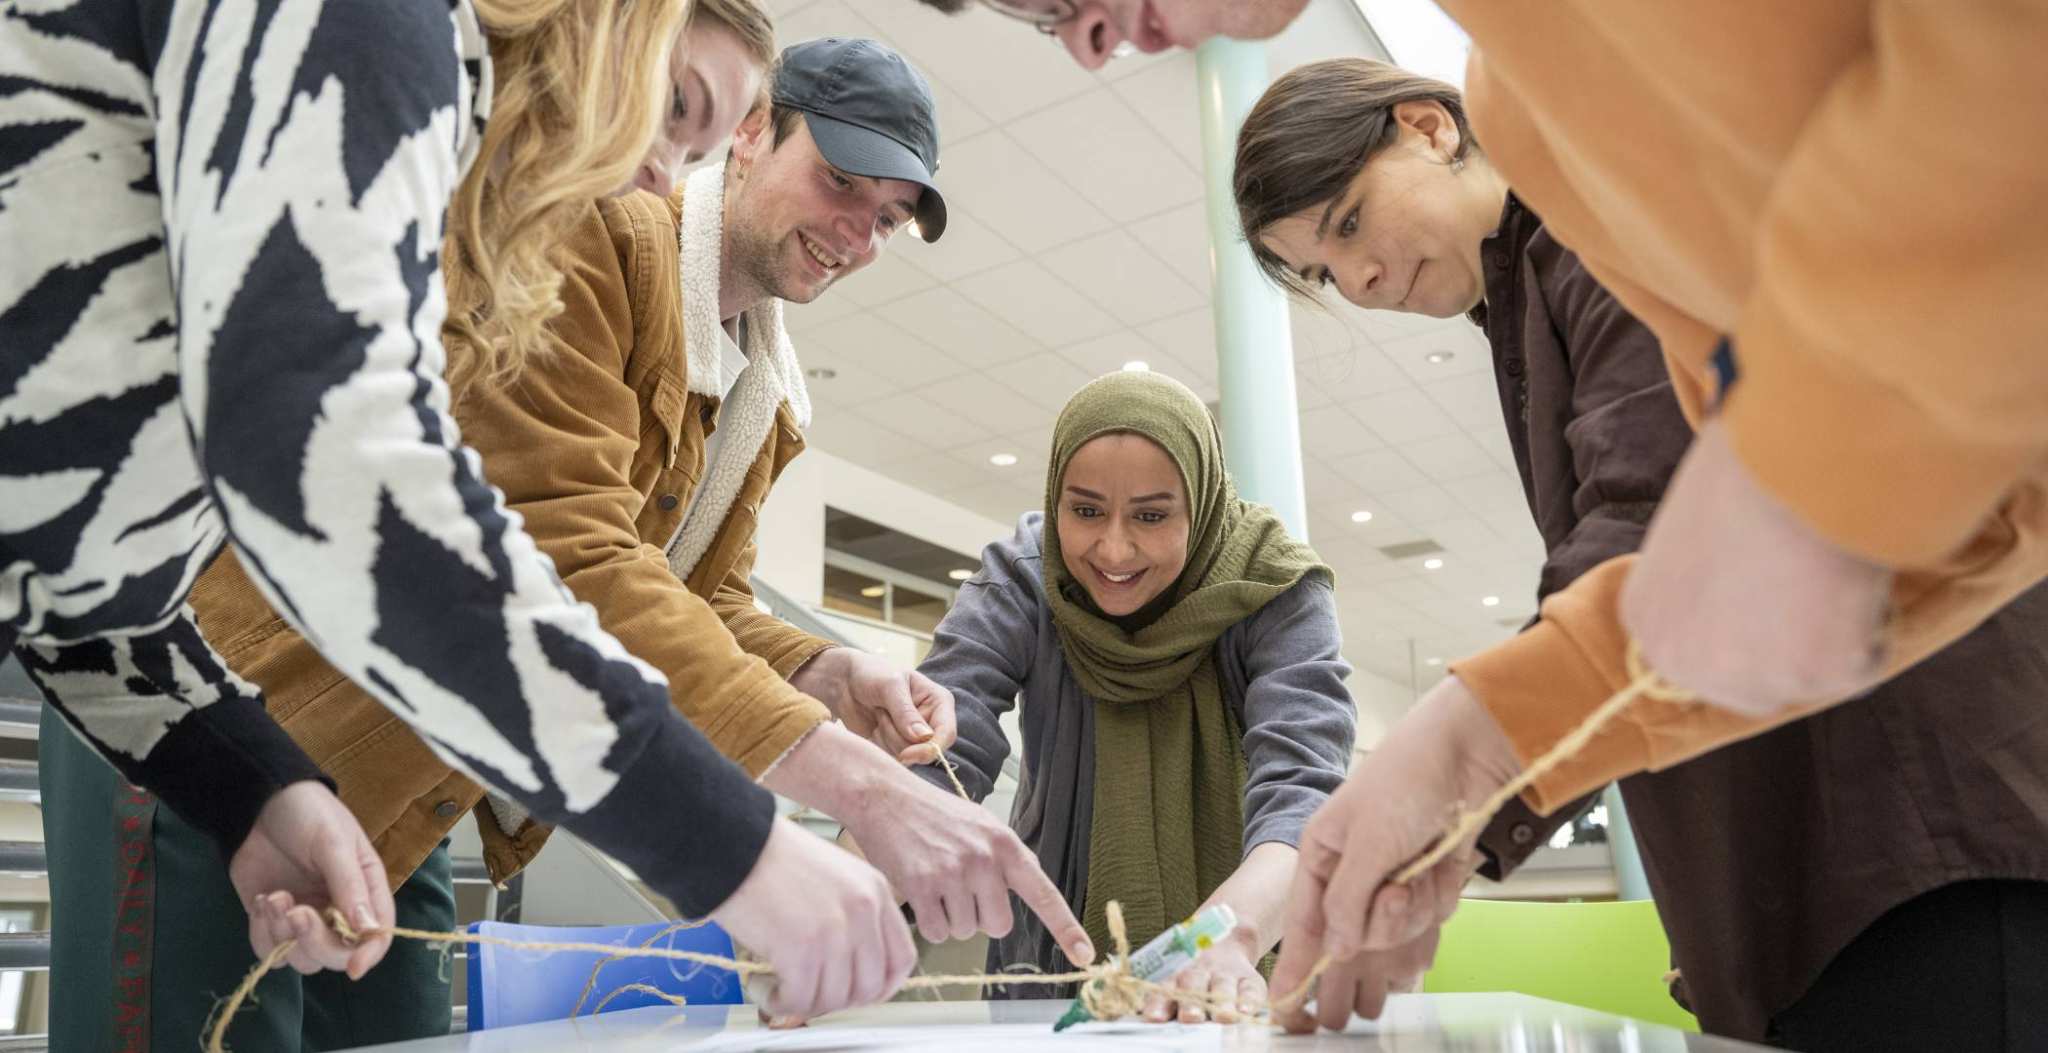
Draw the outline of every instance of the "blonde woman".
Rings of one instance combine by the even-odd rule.
[[[421,733],[442,756],[620,857],[692,915],[710,914],[773,961],[782,977],[774,1010],[807,1015],[887,993],[911,968],[909,936],[878,873],[773,822],[771,800],[672,711],[665,686],[574,603],[456,439],[445,412],[443,321],[485,376],[506,376],[539,347],[560,280],[551,253],[560,231],[593,197],[637,183],[659,188],[676,161],[720,137],[694,117],[710,102],[680,56],[689,6],[677,0],[332,0],[256,10],[171,0],[138,6],[10,5],[0,20],[0,74],[20,86],[0,103],[0,333],[0,628],[70,729],[219,846],[258,953],[295,936],[294,968],[368,970],[388,941],[349,947],[324,931],[313,908],[334,905],[362,925],[390,925],[394,911],[376,852],[247,685],[202,641],[183,602],[191,581],[223,544],[233,544],[267,599],[333,663]],[[153,1010],[145,1001],[52,1024],[66,1050],[137,1039]],[[151,893],[151,873],[125,870],[106,909]],[[149,931],[119,925],[109,958],[126,963]],[[63,842],[62,807],[54,807],[49,834]]]

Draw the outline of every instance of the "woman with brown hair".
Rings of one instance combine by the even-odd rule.
[[[681,155],[709,150],[753,100],[712,98],[689,58],[691,5],[680,0],[332,0],[251,11],[181,0],[148,6],[44,5],[0,17],[0,75],[14,82],[0,144],[0,236],[11,256],[0,286],[0,642],[15,648],[62,720],[45,722],[46,821],[61,942],[100,941],[55,953],[56,1045],[85,1050],[169,1030],[182,1007],[150,995],[147,948],[177,946],[183,931],[140,923],[131,911],[176,888],[172,862],[121,843],[118,868],[66,861],[74,845],[104,853],[108,826],[140,839],[173,817],[140,794],[69,808],[63,752],[72,732],[218,847],[257,954],[294,937],[293,967],[365,973],[389,948],[388,937],[346,946],[315,913],[331,904],[364,928],[390,926],[394,910],[377,854],[310,764],[197,632],[183,600],[196,574],[230,542],[272,606],[451,761],[624,860],[691,915],[711,914],[777,966],[779,1010],[806,1015],[886,993],[912,966],[909,937],[879,874],[773,820],[772,801],[673,712],[665,686],[574,603],[453,434],[446,413],[444,334],[483,377],[504,377],[540,348],[558,296],[557,242],[591,199],[637,183],[663,191]]]
[[[1538,724],[1560,693],[1604,689],[1584,657],[1621,633],[1613,608],[1589,599],[1626,569],[1691,437],[1654,334],[1619,304],[1510,189],[1473,136],[1457,89],[1375,61],[1338,60],[1301,67],[1276,82],[1249,115],[1239,137],[1235,189],[1243,229],[1264,272],[1305,299],[1331,287],[1357,306],[1473,320],[1490,342],[1507,435],[1547,554],[1539,584],[1543,618],[1516,638],[1455,665],[1308,825],[1291,913],[1344,898],[1352,908],[1323,911],[1323,949],[1383,948],[1326,974],[1318,1004],[1325,1026],[1378,1011],[1389,987],[1426,968],[1439,922],[1476,861],[1500,878],[1586,804],[1536,788],[1504,810],[1471,847],[1405,890],[1357,879],[1358,850],[1345,839],[1368,805],[1401,791],[1418,800],[1481,801],[1532,755],[1517,728]],[[2048,672],[2048,593],[2036,589],[1958,643],[1860,700],[1621,785],[1690,1005],[1708,1030],[1807,1050],[2002,1046],[2007,1003],[2039,961],[2001,948],[2039,946],[2048,932],[2048,844],[2039,813],[2011,807],[2031,794],[2023,773],[2048,765],[2048,732],[2035,717]],[[1392,824],[1426,844],[1443,813],[1417,805]],[[1391,924],[1399,903],[1424,904],[1414,928]],[[2017,1046],[2042,1041],[2037,1016]],[[1276,985],[1299,980],[1284,960]]]

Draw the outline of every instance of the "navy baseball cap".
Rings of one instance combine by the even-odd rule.
[[[946,227],[947,211],[935,182],[939,144],[934,100],[927,80],[898,53],[877,41],[866,39],[824,38],[793,45],[781,52],[772,92],[773,103],[800,111],[821,154],[834,166],[851,174],[917,183],[924,188],[914,215],[923,241],[936,242]]]

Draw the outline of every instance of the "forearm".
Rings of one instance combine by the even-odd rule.
[[[776,793],[851,825],[877,812],[898,780],[914,779],[899,763],[872,744],[837,723],[824,723],[812,730],[761,778],[761,784]]]
[[[1255,962],[1276,945],[1282,933],[1287,894],[1299,852],[1292,845],[1269,840],[1254,847],[1228,879],[1221,884],[1203,904],[1203,908],[1221,904],[1228,905],[1237,918],[1237,926],[1229,938],[1238,942],[1249,960]]]

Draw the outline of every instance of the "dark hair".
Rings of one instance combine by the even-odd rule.
[[[960,14],[970,6],[971,0],[917,0],[923,5],[948,15]]]
[[[1368,59],[1348,58],[1316,62],[1296,68],[1273,83],[1248,114],[1238,135],[1232,186],[1243,234],[1261,271],[1271,280],[1298,297],[1314,299],[1318,291],[1262,244],[1262,235],[1281,219],[1336,199],[1368,161],[1396,141],[1399,127],[1393,116],[1394,106],[1407,101],[1436,101],[1448,111],[1460,135],[1457,160],[1477,150],[1458,88],[1389,64]]]

